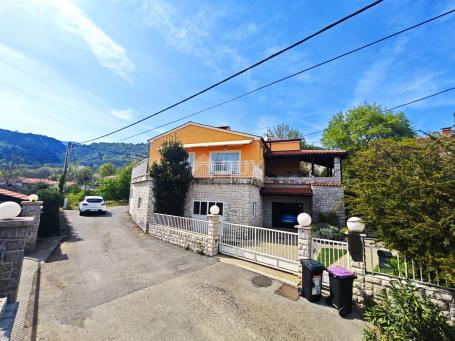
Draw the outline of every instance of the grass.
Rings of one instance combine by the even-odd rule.
[[[318,261],[323,264],[327,267],[331,265],[347,253],[347,250],[343,249],[323,248],[319,251],[317,258]]]

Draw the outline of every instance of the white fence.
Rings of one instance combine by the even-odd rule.
[[[391,251],[381,247],[376,246],[375,242],[365,246],[366,271],[373,274],[380,274],[402,278],[407,278],[424,284],[428,284],[452,289],[455,287],[449,283],[446,278],[435,269],[433,269],[406,257],[407,256],[400,255],[398,251]]]
[[[297,272],[298,266],[298,233],[292,232],[282,231],[258,227],[223,222],[221,225],[220,242],[220,252],[242,258],[291,272]]]
[[[198,220],[190,218],[183,217],[156,213],[153,213],[152,224],[154,224],[172,228],[179,229],[195,233],[204,234],[208,234],[208,221],[204,220]]]
[[[351,270],[351,265],[347,242],[339,241],[317,238],[312,238],[312,258],[322,263],[325,267],[336,266],[341,266],[347,269]]]

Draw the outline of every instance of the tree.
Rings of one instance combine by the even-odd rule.
[[[401,141],[389,139],[377,141],[353,154],[348,167],[350,176],[346,184],[346,203],[352,215],[358,215],[364,218],[367,224],[368,232],[374,232],[379,240],[383,241],[386,247],[400,251],[410,258],[414,258],[428,269],[433,268],[447,275],[453,285],[455,281],[455,139],[441,136],[436,138],[405,139]]]
[[[114,178],[109,178],[101,179],[100,184],[98,189],[98,193],[103,196],[107,200],[127,200],[129,197],[130,189],[131,175],[132,169],[135,163],[133,162],[119,170]]]
[[[270,140],[280,140],[297,139],[301,139],[300,148],[303,149],[314,149],[315,147],[311,145],[306,144],[305,140],[303,136],[303,133],[296,129],[292,128],[288,125],[284,123],[280,123],[271,127],[267,127],[267,132],[266,130],[265,136]]]
[[[175,140],[168,140],[163,143],[160,150],[161,158],[160,163],[155,163],[151,166],[150,175],[153,179],[153,193],[155,201],[155,212],[174,215],[183,215],[184,204],[187,192],[191,183],[192,175],[191,168],[188,159],[188,153],[183,147],[181,143]]]
[[[329,122],[328,126],[325,130],[322,138],[322,142],[325,147],[344,149],[352,151],[360,148],[375,140],[387,138],[398,139],[415,136],[415,133],[411,127],[409,122],[403,112],[397,113],[387,112],[378,105],[374,104],[365,104],[352,108],[344,112],[340,112],[334,115]]]
[[[87,184],[88,186],[91,182],[93,178],[93,174],[92,170],[88,167],[84,167],[78,171],[77,178],[77,182],[84,187],[85,192],[87,189]]]
[[[103,164],[98,168],[98,172],[100,176],[104,178],[104,177],[108,176],[113,175],[115,174],[117,170],[115,166],[110,162],[108,162]]]

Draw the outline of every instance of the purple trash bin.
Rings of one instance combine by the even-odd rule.
[[[340,316],[343,317],[352,312],[352,293],[353,281],[355,277],[354,273],[342,267],[338,266],[330,267],[327,270],[329,274],[330,296],[326,298],[326,303],[332,305],[337,308]]]

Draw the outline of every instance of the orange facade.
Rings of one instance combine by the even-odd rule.
[[[160,159],[159,149],[164,141],[171,139],[176,139],[181,142],[189,153],[194,153],[194,162],[199,163],[206,163],[210,162],[210,154],[214,152],[234,151],[238,151],[240,155],[240,161],[248,161],[252,162],[257,166],[264,170],[264,145],[260,137],[218,128],[205,126],[191,122],[149,140],[150,146],[150,163]]]

